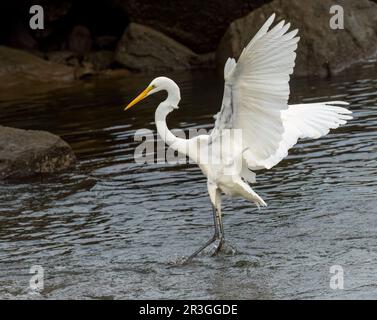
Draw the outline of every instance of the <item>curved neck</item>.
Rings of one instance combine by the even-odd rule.
[[[172,145],[178,138],[171,132],[167,126],[166,121],[166,119],[167,115],[174,109],[169,109],[161,103],[157,109],[155,113],[155,121],[157,130],[159,134],[163,141],[169,145]]]
[[[179,138],[174,135],[168,128],[166,123],[166,119],[167,115],[175,109],[178,109],[178,104],[180,100],[180,94],[178,86],[174,87],[167,88],[168,95],[167,99],[160,104],[156,110],[155,115],[155,121],[158,132],[163,141],[174,149],[180,152],[185,153],[186,147],[186,139]]]

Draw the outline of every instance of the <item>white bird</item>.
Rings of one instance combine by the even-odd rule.
[[[203,246],[192,254],[186,261],[190,260],[213,242],[218,242],[213,254],[217,254],[223,245],[224,241],[221,207],[221,193],[236,197],[242,197],[253,202],[258,206],[266,206],[265,201],[247,184],[256,182],[253,170],[270,169],[287,156],[288,150],[296,144],[298,139],[307,138],[315,139],[325,135],[332,129],[338,128],[352,118],[351,111],[334,105],[349,105],[345,102],[337,101],[291,105],[287,105],[290,92],[289,81],[295,64],[296,50],[299,39],[296,35],[298,30],[288,31],[290,24],[282,21],[270,29],[275,17],[273,13],[244,49],[237,62],[232,57],[227,60],[224,70],[225,84],[222,105],[219,113],[215,116],[216,120],[212,132],[208,135],[200,135],[190,139],[177,138],[166,126],[166,116],[177,108],[181,98],[179,88],[174,81],[166,77],[155,78],[142,93],[131,102],[125,109],[129,109],[138,102],[148,96],[162,90],[167,91],[167,99],[159,104],[155,113],[155,121],[158,133],[168,145],[197,163],[207,179],[208,192],[213,206],[213,214],[215,231],[213,237]]]

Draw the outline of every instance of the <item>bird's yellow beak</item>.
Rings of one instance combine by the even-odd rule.
[[[124,108],[124,111],[128,110],[130,108],[136,104],[140,101],[144,99],[153,88],[153,86],[149,86],[142,92],[133,100]]]

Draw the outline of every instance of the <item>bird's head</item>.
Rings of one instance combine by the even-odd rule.
[[[168,97],[170,96],[171,98],[176,97],[177,99],[177,104],[180,99],[180,96],[179,89],[176,83],[172,80],[166,77],[157,77],[149,84],[145,90],[141,92],[138,96],[127,105],[124,110],[126,111],[127,110],[148,96],[160,91],[164,90],[168,92]]]

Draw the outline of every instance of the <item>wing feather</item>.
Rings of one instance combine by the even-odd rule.
[[[283,20],[270,29],[276,14],[272,14],[241,53],[237,63],[233,58],[229,58],[225,64],[224,73],[225,83],[223,100],[220,112],[215,116],[216,120],[214,129],[211,135],[212,141],[221,135],[224,129],[238,129],[242,130],[243,159],[249,169],[253,170],[272,167],[282,160],[287,154],[288,150],[295,144],[299,138],[317,138],[328,133],[331,128],[336,128],[351,118],[347,109],[333,105],[346,103],[337,101],[333,102],[296,105],[288,106],[288,100],[290,92],[289,84],[290,76],[293,72],[299,38],[297,29],[288,32],[290,25]]]
[[[296,56],[295,52],[299,38],[295,37],[297,30],[287,32],[291,26],[283,20],[270,29],[276,15],[272,15],[249,43],[243,51],[231,75],[227,75],[225,86],[231,98],[224,97],[222,109],[227,108],[232,109],[232,118],[228,117],[232,122],[231,128],[242,130],[243,143],[248,150],[243,154],[249,168],[263,166],[263,162],[276,152],[279,146],[284,130],[280,115],[281,111],[288,108],[289,86],[289,75],[293,72],[294,62]],[[215,132],[220,132],[222,127],[229,127],[224,124],[221,116],[216,119]]]
[[[317,139],[329,133],[330,129],[335,129],[352,119],[352,112],[346,108],[335,106],[336,105],[347,105],[349,104],[341,101],[334,101],[330,102],[304,104],[290,105],[288,109],[282,112],[282,118],[284,129],[283,137],[275,154],[266,160],[264,167],[267,168],[271,168],[287,156],[288,150],[294,146],[298,140],[306,138]]]

